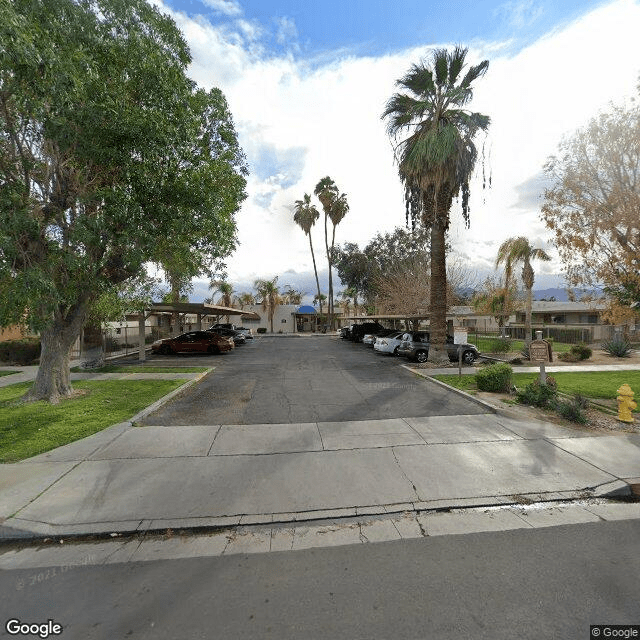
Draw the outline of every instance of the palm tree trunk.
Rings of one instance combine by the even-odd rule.
[[[440,364],[450,362],[445,347],[447,331],[446,316],[446,236],[445,222],[447,218],[449,209],[442,211],[446,194],[438,195],[438,205],[436,218],[431,228],[430,295],[430,343],[428,361]],[[444,186],[440,188],[448,192],[448,188]]]
[[[320,288],[317,270],[314,252],[312,244],[311,234],[309,232],[309,238],[310,246],[312,257],[317,288],[319,305],[320,305],[320,314],[322,314],[322,303],[320,299]]]
[[[329,299],[327,307],[328,307],[328,321],[331,322],[331,307],[332,285],[332,268],[329,248],[328,241],[327,220],[328,216],[325,212],[324,226],[325,236],[325,247],[327,256],[329,275]]]

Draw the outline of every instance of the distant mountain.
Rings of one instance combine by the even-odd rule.
[[[554,299],[557,301],[567,301],[569,300],[566,288],[548,288],[546,289],[533,290],[533,299],[538,301]],[[602,296],[602,289],[596,289],[590,290],[582,289],[575,289],[575,299],[578,300],[585,295],[591,295],[597,297]]]
[[[568,297],[566,289],[562,288],[545,288],[547,289],[533,290],[533,300],[540,301],[544,299],[549,300],[553,298],[556,301],[568,301]]]

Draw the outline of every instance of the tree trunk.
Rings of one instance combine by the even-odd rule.
[[[448,209],[443,213],[442,208],[445,204],[441,201],[446,199],[446,193],[438,196],[437,209],[437,214],[431,229],[430,294],[430,343],[428,361],[440,364],[449,363],[448,354],[445,347],[447,333],[446,314],[446,242],[445,238]],[[441,191],[449,191],[447,187],[441,187]]]
[[[525,345],[529,345],[532,340],[532,290],[534,282],[534,272],[528,260],[525,260],[525,264],[522,272],[523,282],[527,290],[527,294],[525,314]]]
[[[178,278],[170,274],[171,300],[173,304],[178,304],[180,301],[180,284]],[[172,311],[173,337],[181,333],[179,329],[179,311]]]
[[[45,400],[55,404],[62,398],[70,396],[73,390],[70,381],[70,352],[73,345],[80,335],[86,315],[86,302],[76,304],[64,317],[61,313],[57,313],[53,323],[50,327],[41,331],[41,350],[40,363],[34,384],[22,399],[26,402]]]
[[[327,306],[328,310],[328,322],[331,323],[331,307],[332,285],[332,268],[329,247],[328,243],[327,220],[327,215],[325,211],[324,229],[325,233],[325,247],[327,256],[329,276],[329,298]]]
[[[311,234],[309,232],[309,238],[310,246],[312,257],[316,282],[317,286],[318,298],[320,309],[320,314],[322,314],[322,303],[320,299],[320,295],[321,295],[319,282],[316,264],[314,252],[312,244]]]

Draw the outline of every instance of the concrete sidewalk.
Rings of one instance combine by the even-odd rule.
[[[517,420],[501,414],[483,414],[332,423],[131,427],[130,423],[116,425],[90,437],[19,463],[0,466],[0,515],[3,537],[102,534],[186,528],[301,522],[332,518],[463,507],[572,499],[630,492],[629,485],[640,482],[640,434],[604,435],[544,422]]]

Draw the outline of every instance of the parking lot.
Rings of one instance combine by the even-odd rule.
[[[144,424],[163,425],[185,425],[303,423],[326,421],[347,421],[440,415],[475,414],[486,412],[481,406],[416,375],[400,366],[406,360],[374,353],[370,347],[341,340],[334,336],[277,337],[262,335],[224,355],[150,356],[149,364],[200,365],[215,366],[215,371],[204,378],[200,383],[145,419]]]

